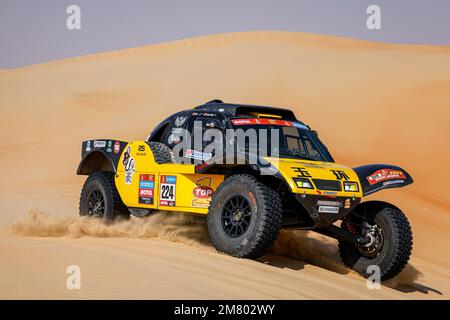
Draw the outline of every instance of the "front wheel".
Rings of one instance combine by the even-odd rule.
[[[114,180],[114,173],[110,172],[94,172],[89,176],[84,185],[80,197],[79,212],[80,216],[87,216],[99,218],[106,222],[111,222],[118,218],[128,219],[130,216],[128,209],[122,201],[117,191]]]
[[[274,190],[260,182],[255,177],[245,174],[240,174],[229,177],[219,186],[212,199],[207,218],[207,226],[210,239],[217,250],[236,257],[254,259],[263,255],[276,239],[281,225],[282,210],[280,197]]]
[[[369,267],[374,265],[379,267],[382,281],[390,279],[396,276],[403,270],[407,263],[411,254],[413,239],[410,225],[404,213],[399,210],[389,207],[385,207],[377,211],[373,212],[354,213],[343,220],[341,227],[365,240],[363,243],[353,244],[343,241],[339,241],[339,250],[341,258],[345,265],[364,276],[367,276],[371,274]]]

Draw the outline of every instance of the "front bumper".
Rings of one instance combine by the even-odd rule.
[[[358,197],[340,196],[311,195],[303,194],[296,194],[295,196],[297,200],[304,208],[314,223],[313,227],[322,227],[333,223],[338,220],[343,218],[359,204],[362,199]]]

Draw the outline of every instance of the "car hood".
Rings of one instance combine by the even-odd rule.
[[[275,167],[290,187],[292,192],[299,193],[321,195],[349,196],[362,197],[361,186],[358,176],[353,169],[342,165],[330,162],[323,162],[298,159],[274,158],[269,157],[265,158],[274,168]],[[312,182],[312,189],[303,188],[299,188],[293,178],[300,178],[307,179]],[[345,192],[343,184],[345,181],[358,183],[358,191]],[[338,191],[336,186],[340,186]]]

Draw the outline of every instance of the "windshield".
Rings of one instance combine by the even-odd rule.
[[[252,135],[248,132],[256,132],[257,147],[259,152],[266,144],[267,156],[277,156],[281,158],[285,158],[304,159],[308,160],[333,162],[332,158],[325,147],[318,138],[314,131],[309,130],[303,125],[294,126],[294,125],[285,126],[281,125],[265,125],[252,124],[250,125],[241,125],[235,126],[235,131],[242,129],[247,137]],[[255,149],[254,142],[246,139],[244,145],[240,144],[239,149],[247,151],[251,150],[252,145]],[[278,136],[278,143],[276,143],[276,136]]]

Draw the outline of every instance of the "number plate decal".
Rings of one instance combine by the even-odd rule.
[[[176,176],[174,176],[162,175],[160,179],[160,192],[159,205],[162,206],[175,206],[176,192]]]

